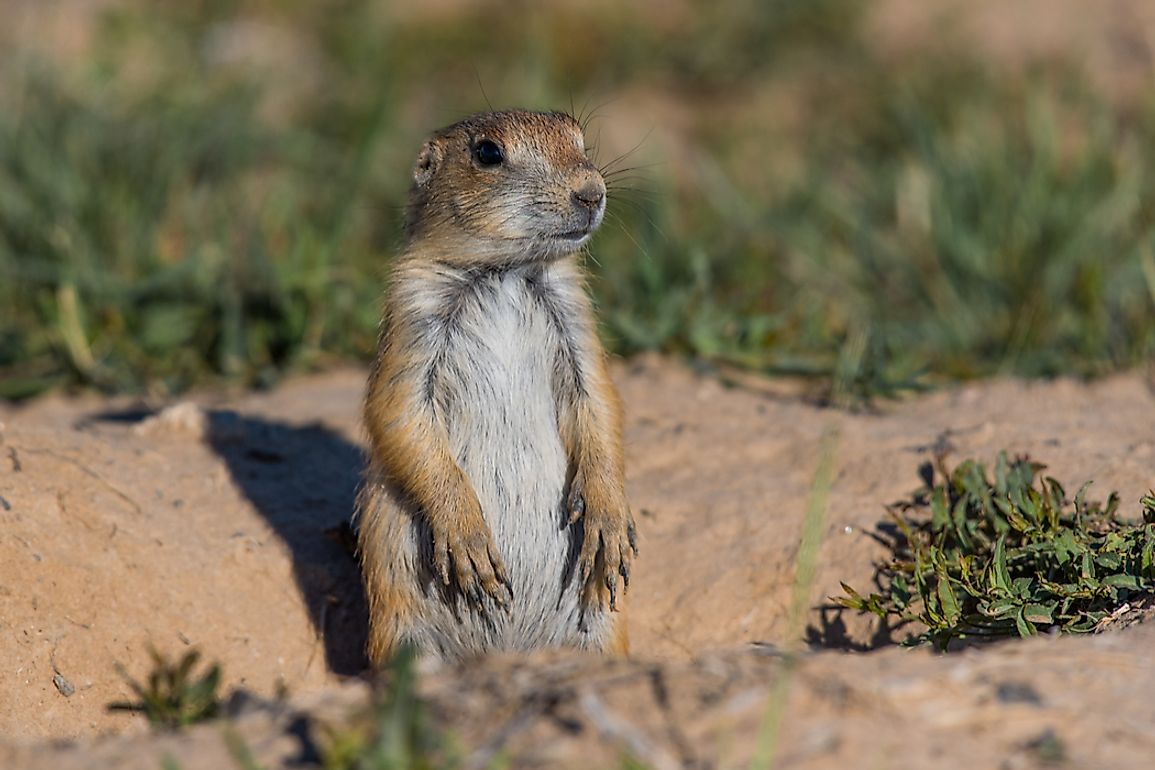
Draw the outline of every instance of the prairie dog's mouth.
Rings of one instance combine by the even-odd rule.
[[[555,234],[552,237],[559,240],[570,241],[580,241],[590,236],[593,232],[593,228],[588,229],[571,231]]]
[[[601,216],[596,216],[589,223],[572,230],[554,233],[550,237],[555,240],[573,243],[577,243],[587,239],[597,230],[601,223]]]
[[[582,229],[547,233],[543,233],[535,239],[535,246],[541,256],[547,259],[552,259],[573,254],[585,247],[593,233],[598,228],[591,227]]]

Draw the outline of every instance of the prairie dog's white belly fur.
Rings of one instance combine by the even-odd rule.
[[[525,650],[548,646],[600,647],[611,629],[605,611],[582,608],[580,579],[573,573],[581,540],[581,525],[568,525],[564,502],[569,462],[560,434],[556,383],[559,368],[571,363],[555,315],[565,309],[569,281],[554,281],[547,266],[492,271],[457,287],[449,307],[432,322],[437,350],[427,378],[428,395],[439,420],[446,428],[453,457],[471,482],[511,582],[513,600],[507,612],[485,598],[482,609],[461,595],[448,594],[419,558],[421,612],[406,635],[422,648],[449,658],[490,649]],[[424,529],[416,521],[408,544],[417,554]]]

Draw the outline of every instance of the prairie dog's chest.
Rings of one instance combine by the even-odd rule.
[[[550,358],[554,344],[552,326],[531,283],[519,273],[485,278],[464,301],[456,332],[451,341],[458,355],[490,359],[477,361],[478,368],[494,375],[515,375],[527,365],[531,367]]]
[[[448,435],[451,452],[469,480],[515,581],[536,579],[556,572],[543,566],[561,561],[568,549],[566,533],[559,528],[559,508],[566,477],[567,458],[559,430],[559,405],[556,385],[566,361],[560,350],[564,331],[541,286],[515,273],[489,277],[470,289],[444,339],[444,356],[435,369],[434,394]]]
[[[556,426],[556,402],[555,385],[565,358],[562,351],[566,318],[555,306],[555,290],[541,275],[512,270],[480,279],[461,294],[455,316],[447,326],[433,380],[435,397],[449,419],[452,433],[461,433],[457,428],[484,428],[489,433],[506,433],[517,428]]]

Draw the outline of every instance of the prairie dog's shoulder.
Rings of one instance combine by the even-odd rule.
[[[442,315],[451,310],[461,299],[463,294],[476,288],[478,280],[483,277],[482,273],[465,266],[418,254],[409,254],[400,260],[392,269],[389,290],[389,305],[392,313],[403,312],[419,318],[425,318]]]

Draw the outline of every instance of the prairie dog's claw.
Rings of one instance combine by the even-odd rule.
[[[575,523],[585,514],[586,506],[584,498],[580,493],[571,493],[568,503],[569,511],[569,523]]]
[[[459,592],[480,607],[487,595],[500,607],[508,608],[513,599],[513,590],[508,574],[492,540],[492,535],[482,519],[476,526],[459,527],[455,532],[442,536],[435,529],[434,568],[446,586],[455,584]],[[452,579],[449,575],[452,561]]]
[[[435,541],[433,561],[435,570],[444,585],[449,587],[450,583],[448,543],[443,539]]]
[[[618,579],[621,575],[623,590],[629,590],[630,564],[637,551],[636,535],[634,522],[624,502],[612,502],[620,499],[619,495],[611,496],[609,504],[601,504],[601,495],[587,495],[589,491],[575,485],[569,496],[571,522],[576,520],[574,513],[580,511],[580,516],[584,521],[584,537],[578,561],[578,572],[582,586],[598,585],[597,595],[608,596],[610,611],[618,611]],[[600,593],[603,586],[606,593]]]

